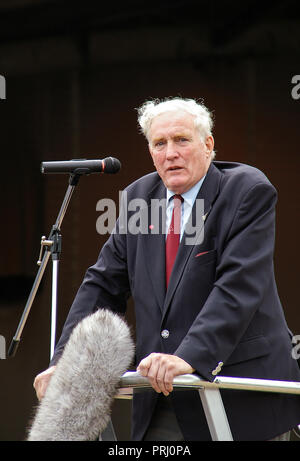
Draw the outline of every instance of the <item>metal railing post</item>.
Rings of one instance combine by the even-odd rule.
[[[212,441],[233,441],[232,435],[222,399],[219,389],[202,388],[204,389],[199,389],[199,393],[209,429]]]

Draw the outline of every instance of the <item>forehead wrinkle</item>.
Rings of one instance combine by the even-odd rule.
[[[176,129],[176,128],[173,130],[168,130],[170,131],[166,134],[167,133],[162,133],[155,136],[154,141],[160,140],[166,138],[186,137],[190,137],[191,136],[191,132],[190,130]]]
[[[156,142],[161,140],[163,139],[170,138],[170,139],[178,137],[184,137],[191,138],[195,133],[193,129],[186,127],[181,126],[183,125],[180,125],[171,127],[170,126],[166,127],[166,129],[162,128],[157,131],[156,130],[155,137],[152,137],[151,132],[150,135],[150,139],[152,142]]]
[[[174,129],[181,130],[187,130],[191,132],[195,130],[195,117],[192,115],[185,112],[175,113],[166,112],[168,113],[159,114],[153,119],[149,128],[149,133],[151,138],[151,132],[153,132],[153,125],[155,129],[156,121],[160,124],[158,133],[159,135],[154,137],[160,137],[161,130],[170,130]]]

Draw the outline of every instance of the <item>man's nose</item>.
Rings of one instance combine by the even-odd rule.
[[[171,141],[168,141],[166,147],[166,157],[169,161],[170,160],[177,157],[178,155],[178,154],[175,143]]]

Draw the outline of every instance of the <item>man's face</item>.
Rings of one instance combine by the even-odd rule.
[[[202,141],[199,134],[194,125],[194,119],[193,115],[183,112],[167,112],[156,117],[152,121],[149,133],[149,149],[156,169],[166,187],[176,193],[181,194],[187,191],[197,183],[206,173],[209,167],[211,160],[211,151],[213,150],[214,142],[212,136],[207,137],[205,142]]]

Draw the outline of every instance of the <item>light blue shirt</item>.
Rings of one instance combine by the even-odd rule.
[[[184,200],[182,205],[181,222],[181,227],[180,240],[182,237],[184,232],[185,226],[188,220],[196,198],[204,180],[206,175],[198,181],[193,187],[186,192],[181,195]],[[171,221],[174,203],[174,201],[169,199],[175,194],[172,190],[167,189],[167,194],[166,199],[167,197],[166,218],[166,229],[170,229],[169,228]]]

